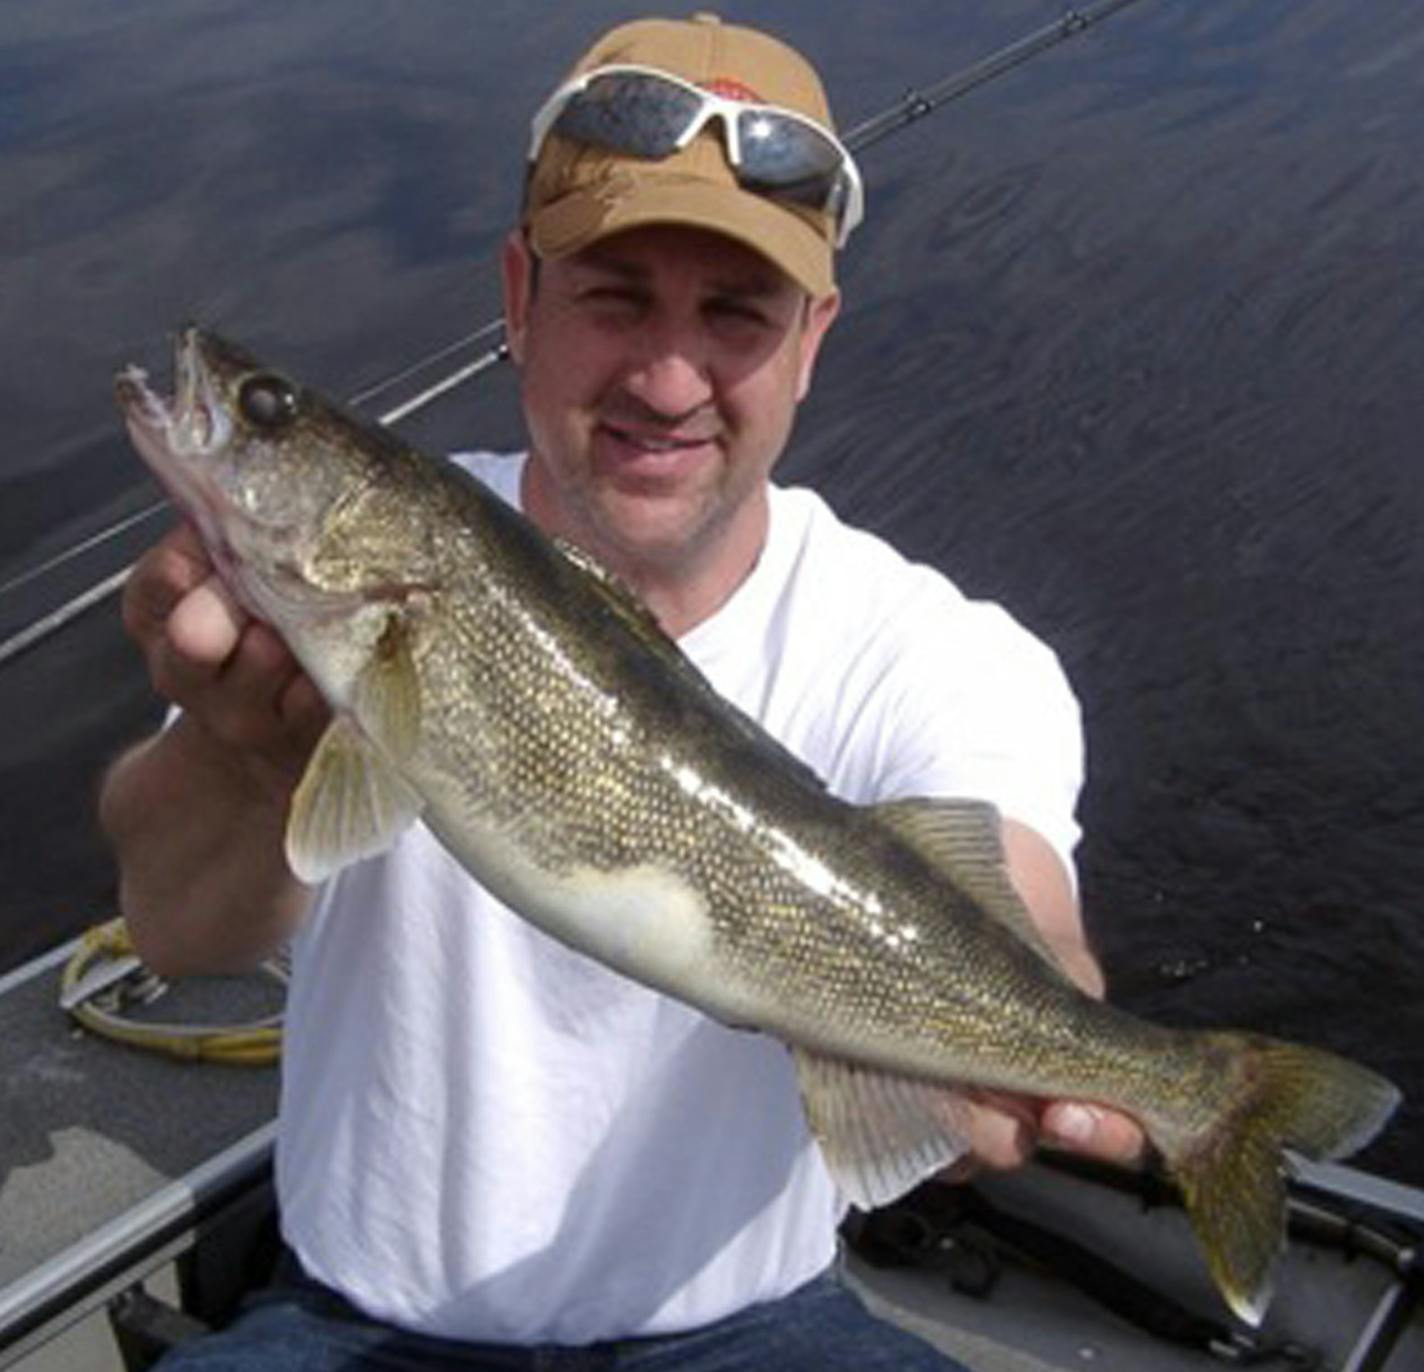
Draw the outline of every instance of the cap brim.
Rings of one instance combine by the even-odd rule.
[[[527,224],[531,243],[538,256],[554,259],[569,255],[613,234],[654,224],[680,224],[724,234],[766,257],[815,298],[825,297],[835,289],[831,248],[823,233],[791,209],[780,206],[763,196],[672,171],[660,172],[644,167],[635,176],[609,177],[592,186],[578,187],[535,211]]]

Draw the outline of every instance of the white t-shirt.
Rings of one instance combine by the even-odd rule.
[[[489,897],[419,825],[384,855],[352,866],[327,882],[298,938],[289,1007],[277,1173],[284,1231],[307,1271],[373,1315],[430,1334],[478,1341],[573,1344],[692,1328],[799,1287],[831,1262],[842,1204],[805,1129],[790,1054],[772,1037],[728,1029],[557,944]],[[1041,833],[1071,863],[1082,761],[1078,710],[1054,656],[996,606],[968,601],[934,570],[910,564],[880,540],[842,524],[813,492],[773,488],[768,542],[752,574],[721,609],[680,642],[714,685],[817,771],[833,791],[855,803],[929,794],[979,796]],[[521,460],[483,455],[458,460],[517,505]]]

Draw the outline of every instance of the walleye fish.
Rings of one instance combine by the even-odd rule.
[[[1391,1083],[1336,1055],[1247,1033],[1177,1031],[1142,1021],[1085,995],[1060,972],[1005,875],[996,812],[981,803],[923,798],[857,808],[831,795],[814,774],[714,691],[628,591],[583,553],[554,542],[456,467],[432,460],[228,343],[193,328],[176,345],[176,396],[164,401],[135,367],[118,375],[115,392],[136,446],[199,530],[221,575],[251,612],[274,626],[330,703],[334,718],[293,798],[286,844],[293,872],[311,882],[384,847],[419,818],[488,890],[553,937],[730,1025],[773,1033],[794,1051],[807,1121],[843,1193],[862,1208],[890,1202],[965,1149],[962,1086],[1099,1102],[1137,1118],[1178,1186],[1214,1277],[1235,1313],[1258,1323],[1268,1298],[1271,1263],[1284,1243],[1286,1147],[1317,1159],[1345,1155],[1377,1134],[1400,1099]]]

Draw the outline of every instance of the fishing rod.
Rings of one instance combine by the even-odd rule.
[[[134,565],[130,562],[0,642],[0,667],[51,636],[64,626],[121,589]],[[507,358],[508,346],[502,341],[488,351],[406,401],[377,416],[378,422],[389,427]],[[171,502],[165,498],[149,505],[0,586],[0,598],[167,509]],[[426,358],[347,402],[354,405],[397,384],[427,366],[433,358]],[[447,356],[482,336],[504,326],[501,319],[440,350],[440,356]]]
[[[1139,0],[1099,0],[1082,8],[1070,7],[1060,18],[1049,23],[926,88],[907,90],[895,104],[848,130],[842,139],[851,152],[860,152],[1053,47],[1072,38]],[[415,396],[392,412],[396,418],[383,417],[382,422],[394,423],[509,356],[503,340],[474,361]],[[456,353],[469,344],[503,329],[503,319],[494,319],[475,332],[418,361],[351,400],[355,405],[419,372],[436,361]]]
[[[896,105],[854,127],[842,136],[849,150],[859,152],[1026,62],[1047,50],[1083,33],[1089,28],[1138,0],[1099,0],[1080,8],[1070,7],[1060,17],[923,90],[909,89]]]
[[[908,90],[894,104],[845,132],[842,139],[851,151],[860,152],[1050,49],[1081,34],[1137,0],[1100,0],[1080,7],[1068,7],[1061,16],[926,88]],[[0,642],[0,667],[42,641],[121,587],[133,566],[129,564]],[[508,344],[501,338],[477,357],[378,416],[379,422],[392,426],[509,358]],[[496,319],[429,354],[351,397],[349,403],[357,407],[485,338],[502,334],[504,320]],[[88,538],[34,568],[0,585],[0,600],[27,583],[103,543],[168,506],[162,500]]]
[[[350,397],[348,403],[354,407],[359,407],[426,370],[432,365],[459,353],[485,338],[503,332],[504,319],[498,318],[432,352]],[[500,351],[500,344],[489,351],[495,353]],[[383,417],[382,422],[391,423],[396,422]]]
[[[120,588],[131,567],[131,563],[0,642],[0,667]],[[164,496],[0,584],[0,600],[168,509],[171,502]],[[424,356],[412,364],[349,397],[347,403],[357,408],[441,361],[504,329],[502,319],[491,322]],[[502,340],[486,353],[378,417],[382,424],[393,425],[507,357],[507,349]]]

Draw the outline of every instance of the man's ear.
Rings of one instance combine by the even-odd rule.
[[[796,398],[798,402],[804,399],[809,391],[821,344],[826,334],[839,312],[841,300],[839,292],[833,291],[827,296],[807,301],[802,327],[800,369],[798,379]]]
[[[529,311],[536,271],[532,251],[523,233],[517,230],[511,232],[505,240],[502,256],[502,267],[506,340],[511,357],[517,365],[523,362]]]

